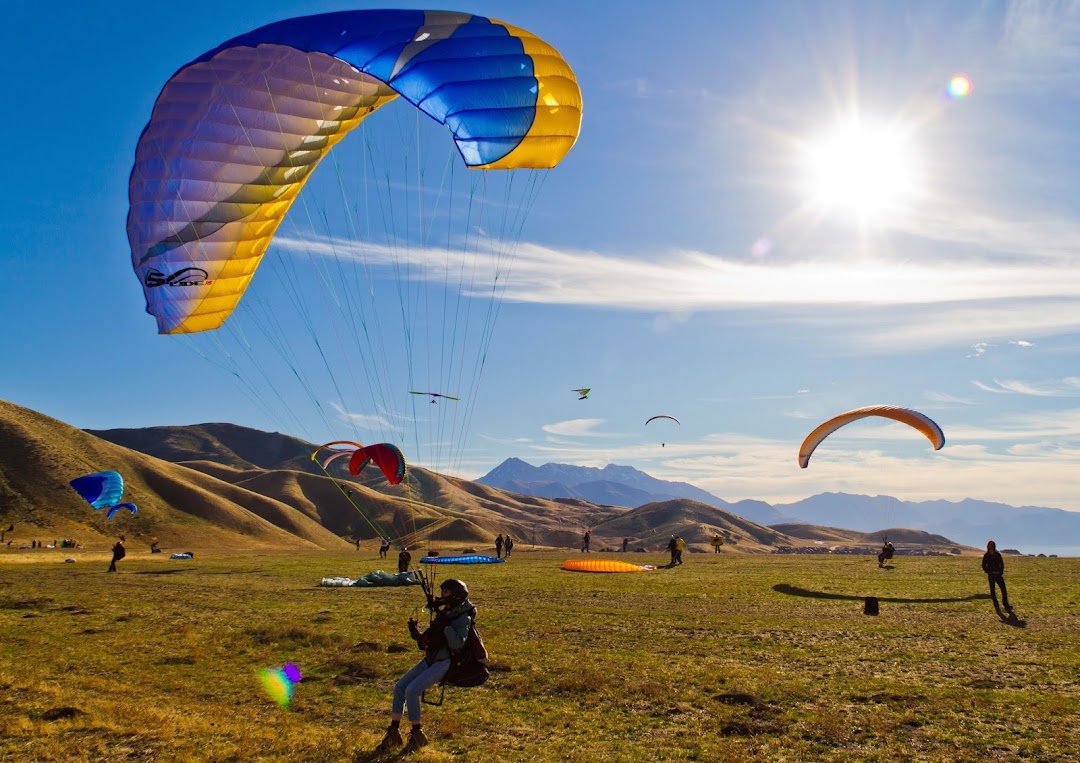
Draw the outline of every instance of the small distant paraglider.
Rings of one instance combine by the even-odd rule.
[[[945,437],[940,427],[932,420],[923,414],[913,410],[892,406],[868,406],[848,411],[824,422],[812,431],[805,439],[799,451],[798,457],[800,468],[807,468],[810,458],[814,451],[823,440],[838,429],[854,421],[873,416],[888,418],[911,426],[928,438],[936,451],[945,445]]]
[[[104,471],[89,474],[78,477],[68,483],[94,510],[109,509],[105,519],[112,519],[119,511],[126,509],[135,515],[138,510],[137,505],[133,503],[120,503],[124,488],[123,478],[117,471]]]
[[[681,426],[681,422],[676,418],[672,416],[668,415],[657,415],[653,416],[646,420],[645,424],[646,426],[651,422],[658,419],[669,419],[673,421],[677,424]],[[662,447],[665,447],[665,443],[662,442]]]
[[[579,395],[579,400],[583,400],[587,399],[590,392],[592,388],[581,388],[570,390]]]

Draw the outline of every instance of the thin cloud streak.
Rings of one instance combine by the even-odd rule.
[[[340,420],[365,431],[372,431],[387,430],[395,432],[400,432],[404,431],[403,427],[378,414],[364,414],[351,412],[347,410],[336,401],[330,401],[330,405],[334,408]]]
[[[982,391],[999,394],[1016,394],[1040,397],[1071,397],[1080,396],[1080,377],[1066,377],[1060,380],[1039,384],[1017,380],[1004,380],[994,379],[991,385],[974,379],[971,383]]]
[[[595,428],[604,423],[604,419],[576,419],[545,425],[541,427],[544,432],[557,436],[572,437],[588,437],[611,436],[605,433],[595,432]]]
[[[581,250],[561,250],[525,242],[517,247],[511,280],[503,296],[510,301],[654,311],[707,310],[793,306],[900,306],[1011,299],[1080,298],[1080,283],[1073,268],[1062,266],[1007,266],[938,261],[927,265],[888,263],[806,262],[786,264],[743,262],[694,251],[674,250],[641,259]],[[302,240],[285,237],[277,240],[277,247],[306,254],[343,257],[365,262],[368,266],[395,265],[411,267],[410,278],[444,279],[465,265],[477,265],[478,280],[469,296],[488,297],[493,280],[482,280],[482,273],[498,273],[498,258],[504,257],[503,248],[492,244],[468,253],[444,249],[399,248],[324,239]]]

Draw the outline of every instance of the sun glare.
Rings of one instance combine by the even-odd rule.
[[[853,119],[835,127],[804,147],[804,159],[807,189],[811,204],[819,213],[861,226],[884,226],[895,220],[914,199],[919,191],[918,161],[908,135],[898,129]]]

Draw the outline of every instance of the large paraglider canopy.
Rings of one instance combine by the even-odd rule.
[[[406,464],[402,452],[395,445],[388,443],[380,443],[364,447],[355,451],[350,459],[349,470],[351,474],[357,475],[366,464],[373,462],[382,472],[389,484],[394,485],[400,484],[405,474]]]
[[[115,471],[102,471],[81,476],[70,481],[70,485],[94,510],[109,509],[105,519],[112,519],[120,510],[127,509],[134,515],[138,510],[137,505],[130,503],[119,503],[124,491],[124,483],[121,475]]]
[[[160,333],[200,332],[219,327],[235,309],[280,224],[312,172],[333,146],[372,113],[399,95],[448,128],[466,165],[478,169],[552,168],[575,143],[581,120],[581,94],[572,70],[554,48],[527,31],[487,18],[463,13],[411,10],[370,10],[331,13],[276,22],[228,41],[179,69],[163,88],[138,143],[129,185],[128,235],[134,268]]]
[[[817,427],[806,437],[799,451],[798,460],[801,468],[807,468],[810,458],[814,451],[823,440],[838,429],[852,422],[869,417],[881,417],[894,420],[912,427],[928,438],[936,451],[945,445],[945,437],[940,427],[933,420],[919,412],[901,407],[877,405],[859,408],[848,411],[828,420]]]
[[[70,481],[70,486],[96,510],[112,506],[118,502],[122,496],[124,488],[122,476],[117,471],[103,471],[80,476]]]

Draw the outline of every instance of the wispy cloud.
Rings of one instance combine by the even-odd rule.
[[[975,401],[949,393],[931,390],[924,393],[924,397],[929,401],[945,406],[954,404],[967,406],[975,404]]]
[[[1080,70],[1076,67],[1080,59],[1080,3],[1075,0],[1011,0],[1006,11],[1001,48],[1011,65],[1020,67],[1029,84],[1051,83],[1066,78],[1080,82]]]
[[[1075,269],[1067,266],[991,265],[942,261],[919,264],[887,262],[816,262],[764,263],[681,249],[626,256],[524,243],[516,247],[511,281],[504,296],[511,301],[670,312],[674,311],[778,306],[919,305],[965,301],[1080,297],[1080,279],[1075,278]],[[396,265],[411,268],[411,277],[445,279],[466,264],[489,279],[474,282],[470,296],[487,296],[498,269],[496,260],[505,256],[506,245],[489,240],[470,251],[395,247],[318,238],[303,240],[282,237],[276,242],[279,247],[309,254],[354,259],[371,267]]]
[[[604,419],[574,419],[542,426],[543,431],[549,434],[565,437],[586,437],[611,436],[604,433],[599,433],[594,430],[604,423]]]
[[[330,400],[330,404],[336,412],[340,420],[347,423],[356,428],[365,431],[385,431],[401,432],[405,429],[399,424],[392,422],[390,418],[380,414],[355,413],[347,410],[340,403]]]
[[[1066,377],[1059,380],[1055,380],[1039,383],[1035,383],[1018,380],[1002,380],[994,379],[990,384],[977,380],[973,380],[972,384],[982,391],[1004,394],[1016,394],[1040,397],[1069,397],[1080,396],[1080,377]]]

